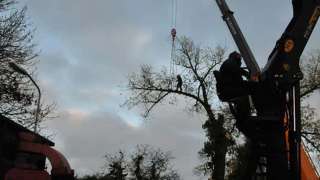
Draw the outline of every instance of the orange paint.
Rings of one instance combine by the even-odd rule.
[[[311,158],[305,150],[304,146],[302,144],[301,147],[301,154],[300,152],[301,160],[301,180],[318,180],[320,179],[316,169],[312,162]]]
[[[314,165],[308,153],[305,149],[303,144],[302,143],[300,149],[301,167],[301,180],[320,180],[320,178],[315,166]],[[286,149],[289,150],[290,149],[289,142],[289,130],[286,130],[285,135],[286,145]],[[284,121],[284,125],[286,126],[288,122],[287,114],[286,116],[285,114]],[[289,153],[287,154],[288,158],[289,160],[290,158]],[[290,151],[286,151],[288,152]]]

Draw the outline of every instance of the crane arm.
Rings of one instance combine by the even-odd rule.
[[[302,53],[305,48],[308,41],[319,18],[320,12],[320,0],[292,0],[293,10],[293,16],[290,22],[281,37],[277,42],[274,48],[269,57],[268,62],[264,68],[262,73],[268,78],[274,78],[274,75],[278,77],[282,75],[286,77],[288,82],[292,85],[296,81],[302,79],[302,75],[300,71],[299,65],[299,61]]]
[[[225,0],[216,0],[217,4],[218,5],[220,10],[223,15],[223,18],[227,25],[238,48],[250,72],[251,79],[255,80],[256,78],[260,73],[260,69],[250,48],[236,20],[233,15],[233,13],[229,8]]]

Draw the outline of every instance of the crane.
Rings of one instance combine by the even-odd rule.
[[[246,118],[248,123],[247,127],[252,133],[249,138],[254,139],[254,146],[258,156],[254,163],[256,167],[260,166],[252,176],[253,179],[259,179],[276,180],[280,179],[301,180],[315,180],[320,178],[301,141],[301,123],[300,100],[300,80],[304,79],[299,64],[301,55],[315,27],[320,15],[320,0],[292,0],[293,10],[293,16],[291,20],[269,56],[267,63],[261,71],[246,40],[234,17],[233,13],[229,8],[225,0],[215,0],[218,6],[237,46],[241,54],[250,73],[250,81],[256,82],[256,87],[253,92],[248,94],[252,99],[256,111],[256,115],[250,115]],[[220,96],[220,99],[229,103],[230,108],[237,120],[238,105],[237,107],[237,97],[232,99]],[[223,84],[219,72],[215,72],[217,84]],[[224,92],[217,92],[219,96]]]

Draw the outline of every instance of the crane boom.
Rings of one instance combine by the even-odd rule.
[[[227,25],[238,48],[250,72],[251,79],[252,78],[254,78],[260,74],[260,69],[250,48],[236,20],[233,15],[233,13],[229,8],[225,0],[216,0],[217,4],[218,5],[220,10],[223,15],[223,18]]]

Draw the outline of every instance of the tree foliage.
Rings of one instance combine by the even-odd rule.
[[[302,122],[302,137],[308,150],[314,152],[320,156],[320,130],[319,132],[320,123],[319,112],[317,113],[315,108],[311,106],[308,102],[308,98],[316,92],[320,92],[320,49],[312,51],[306,55],[301,59],[301,68],[305,78],[301,82],[301,97],[305,105],[301,109],[302,114],[301,118]]]
[[[127,165],[125,161],[125,156],[123,152],[121,151],[119,151],[119,153],[115,155],[106,155],[105,157],[108,163],[107,166],[107,172],[106,176],[109,177],[111,178],[109,179],[120,180],[125,180],[125,178],[128,174],[126,172]]]
[[[305,56],[301,59],[301,69],[304,75],[304,77],[302,81],[301,82],[301,97],[304,99],[312,94],[314,93],[312,92],[319,91],[320,89],[320,50],[315,50]]]
[[[159,149],[155,149],[147,145],[138,145],[131,155],[127,156],[120,150],[118,154],[113,155],[107,154],[106,159],[105,169],[106,171],[100,178],[110,179],[115,180],[127,179],[136,180],[179,180],[180,178],[178,174],[172,167],[170,162],[173,158],[170,152],[164,152]]]
[[[26,20],[26,12],[27,8],[25,7],[21,9],[17,8],[15,0],[0,0],[0,75],[0,113],[30,128],[34,125],[34,120],[36,105],[37,94],[35,93],[35,89],[29,79],[22,75],[14,71],[8,67],[8,63],[12,61],[19,65],[25,66],[29,72],[34,72],[34,66],[36,62],[35,58],[37,55],[33,41],[33,30]],[[43,105],[40,115],[40,119],[48,115],[52,108],[52,105],[47,106]]]
[[[309,105],[307,105],[302,107],[302,138],[304,141],[308,151],[310,152],[314,152],[315,153],[320,157],[320,133],[319,129],[320,125],[320,118],[317,114],[315,110],[315,108],[313,108]]]
[[[208,120],[202,126],[206,133],[207,140],[205,142],[202,149],[198,152],[199,158],[202,163],[194,168],[194,173],[199,176],[204,175],[212,177],[216,176],[215,174],[214,163],[218,157],[215,154],[216,151],[222,151],[227,158],[221,158],[221,161],[226,165],[223,167],[227,176],[229,174],[230,166],[237,157],[237,150],[239,146],[236,141],[240,138],[241,134],[235,127],[235,120],[231,113],[227,107],[221,106],[217,111],[217,120],[220,124],[220,125],[224,127],[223,132],[224,136],[216,137],[214,133],[215,130],[212,125],[212,121]]]
[[[320,50],[315,50],[303,57],[301,61],[301,68],[305,78],[301,82],[301,97],[305,104],[302,108],[302,137],[305,141],[306,144],[309,151],[317,153],[320,158],[320,134],[319,130],[320,124],[319,112],[317,113],[315,108],[310,106],[307,102],[309,97],[315,92],[320,90]]]
[[[103,176],[99,174],[96,174],[92,175],[86,175],[82,177],[78,178],[80,177],[76,178],[78,177],[74,178],[77,180],[112,180],[111,178],[107,176]]]

